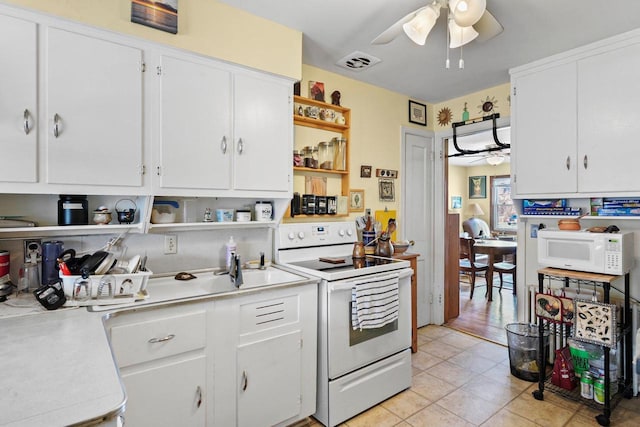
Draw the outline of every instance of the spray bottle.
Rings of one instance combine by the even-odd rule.
[[[229,240],[226,244],[226,265],[227,271],[230,271],[233,259],[236,252],[237,248],[236,242],[233,240],[233,236],[231,236]]]

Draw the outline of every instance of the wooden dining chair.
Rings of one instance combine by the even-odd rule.
[[[464,272],[470,274],[471,278],[470,298],[472,300],[475,286],[476,274],[479,273],[484,272],[486,278],[486,273],[488,269],[488,263],[477,262],[474,248],[475,240],[472,238],[460,237],[460,251],[459,270]]]
[[[512,278],[513,288],[512,293],[516,296],[516,255],[515,253],[511,256],[512,260],[505,260],[493,264],[493,271],[499,273],[500,284],[499,291],[501,291],[503,286],[503,274],[511,274]]]

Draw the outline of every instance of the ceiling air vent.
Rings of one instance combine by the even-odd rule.
[[[340,66],[349,70],[356,71],[361,71],[367,69],[381,61],[380,59],[368,54],[358,51],[356,51],[346,56],[339,60],[336,64]]]

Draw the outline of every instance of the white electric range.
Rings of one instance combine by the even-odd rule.
[[[281,224],[276,232],[276,262],[285,268],[314,277],[320,278],[318,300],[318,351],[316,411],[314,417],[326,426],[334,426],[411,386],[411,298],[410,279],[413,272],[408,261],[370,256],[360,259],[352,258],[354,243],[358,240],[355,222],[339,222]],[[398,318],[382,327],[369,329],[354,329],[352,325],[352,291],[356,283],[398,279]]]

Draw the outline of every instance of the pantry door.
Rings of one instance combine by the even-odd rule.
[[[434,173],[434,137],[433,132],[427,132],[409,128],[402,128],[403,144],[403,174],[401,174],[403,192],[402,193],[402,237],[415,242],[410,251],[419,254],[417,261],[418,276],[417,285],[418,306],[417,321],[418,327],[434,322],[432,317],[434,248],[434,218],[433,188],[435,184]]]

